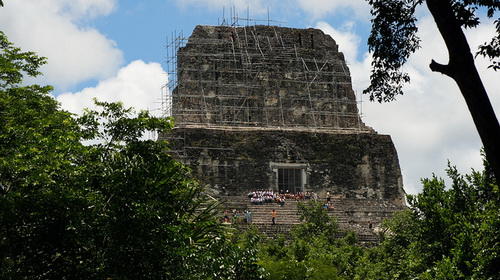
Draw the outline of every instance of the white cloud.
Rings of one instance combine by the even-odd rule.
[[[177,5],[184,9],[202,9],[207,8],[212,11],[221,11],[225,7],[226,18],[230,17],[231,9],[235,9],[238,17],[243,18],[249,13],[251,18],[257,17],[259,19],[266,20],[268,8],[272,19],[274,14],[279,14],[288,18],[292,17],[297,21],[302,21],[298,17],[316,20],[331,16],[334,14],[346,16],[356,16],[359,21],[360,17],[367,21],[369,14],[369,6],[366,0],[351,0],[347,1],[343,0],[270,0],[266,1],[258,0],[176,0]]]
[[[26,51],[35,51],[38,55],[48,57],[48,63],[40,70],[45,74],[40,83],[50,84],[62,89],[69,88],[83,81],[91,79],[101,79],[113,75],[123,62],[123,54],[117,47],[114,41],[110,40],[93,28],[85,27],[77,22],[108,14],[115,8],[115,0],[93,0],[89,1],[83,0],[74,1],[68,0],[19,0],[17,1],[9,1],[0,11],[0,24],[8,37],[16,45]]]
[[[370,102],[361,103],[365,123],[381,133],[391,135],[398,152],[406,192],[414,194],[421,191],[420,178],[430,178],[433,173],[446,179],[445,171],[448,160],[463,173],[469,173],[471,168],[482,170],[482,161],[479,151],[482,145],[464,100],[457,86],[451,78],[431,71],[428,66],[432,59],[445,64],[448,60],[447,51],[432,18],[427,15],[419,19],[419,35],[422,39],[422,48],[415,53],[404,67],[411,76],[412,82],[405,87],[405,95],[398,97],[396,102],[382,104]],[[319,22],[316,26],[333,37],[348,60],[352,78],[354,90],[360,94],[369,84],[371,56],[367,53],[363,54],[363,61],[357,60],[361,40],[348,25],[336,30],[324,22]],[[489,62],[484,59],[478,59],[478,67],[497,114],[500,109],[500,96],[492,95],[499,90],[498,73],[485,69]],[[476,46],[490,40],[494,33],[492,21],[466,32],[473,52]],[[363,96],[363,101],[369,100],[367,96]]]
[[[86,88],[81,91],[73,93],[69,92],[58,95],[57,99],[62,105],[64,109],[76,114],[81,114],[84,108],[95,108],[92,99],[96,98],[100,101],[114,102],[117,101],[123,102],[125,107],[134,107],[136,111],[141,110],[149,110],[155,115],[161,115],[160,109],[161,105],[159,101],[161,93],[162,86],[166,84],[166,75],[160,64],[156,63],[146,63],[140,60],[137,60],[132,62],[118,71],[117,75],[102,81],[95,87]]]
[[[185,8],[193,8],[195,7],[199,9],[207,8],[213,11],[221,11],[225,8],[225,18],[231,18],[232,9],[235,9],[239,17],[245,17],[248,9],[249,13],[253,15],[261,15],[267,13],[267,8],[271,5],[273,1],[269,1],[264,3],[262,0],[176,0],[178,6]]]
[[[396,102],[389,104],[382,104],[367,102],[363,104],[366,123],[382,133],[391,135],[398,151],[401,167],[403,171],[405,188],[408,193],[418,193],[421,189],[420,178],[429,178],[434,173],[440,177],[446,178],[445,170],[448,159],[463,173],[470,172],[471,167],[477,170],[482,170],[482,161],[479,151],[482,145],[463,98],[452,78],[431,71],[428,66],[432,58],[441,63],[447,63],[448,59],[446,48],[431,17],[427,16],[421,19],[419,23],[419,34],[422,39],[422,48],[413,55],[405,67],[412,77],[412,83],[405,87],[405,95],[398,98]],[[499,87],[491,71],[485,71],[484,62],[478,61],[478,68],[490,93],[497,92]],[[475,37],[483,39],[491,37],[491,26],[482,25],[468,34],[471,46],[477,45]],[[366,78],[356,79],[357,71],[353,71],[354,75],[354,85],[357,90],[361,91],[369,84]],[[368,75],[367,63],[358,63],[353,67],[364,75]],[[500,103],[498,97],[491,99],[498,113]]]
[[[347,1],[343,0],[296,0],[300,8],[311,16],[315,19],[319,19],[328,15],[336,13],[339,14],[345,13],[349,10],[349,13],[355,13],[355,17],[361,17],[366,18],[369,14],[369,6],[365,0],[351,0]]]
[[[78,19],[87,18],[91,19],[100,16],[104,16],[110,13],[115,10],[117,0],[49,0],[51,1],[46,1],[51,7],[55,7],[58,11],[56,12],[59,14],[67,14],[73,19]]]

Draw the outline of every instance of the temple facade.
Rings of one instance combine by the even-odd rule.
[[[191,167],[196,178],[214,194],[221,196],[245,194],[254,189],[269,189],[282,192],[298,192],[313,191],[321,195],[327,192],[339,198],[380,200],[403,206],[405,197],[397,153],[390,136],[380,134],[364,124],[360,116],[348,66],[334,39],[317,29],[300,29],[258,25],[241,27],[221,26],[197,26],[189,38],[176,37],[172,42],[172,65],[169,72],[169,85],[171,97],[171,113],[176,123],[172,133],[159,136],[170,141],[172,156]]]

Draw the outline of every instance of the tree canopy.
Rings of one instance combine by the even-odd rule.
[[[409,209],[385,222],[386,233],[385,240],[377,250],[388,258],[383,264],[386,279],[497,279],[500,272],[500,254],[499,224],[500,194],[499,189],[487,163],[483,172],[474,171],[470,174],[460,175],[455,167],[449,166],[447,170],[448,175],[451,180],[451,186],[446,186],[444,180],[436,177],[423,180],[423,193],[408,196]]]
[[[64,111],[50,94],[51,86],[23,85],[23,77],[40,75],[39,68],[46,60],[32,52],[24,52],[12,45],[0,30],[0,279],[247,279],[243,274],[255,279],[263,275],[262,269],[255,263],[255,252],[247,248],[231,243],[226,227],[218,222],[217,210],[218,202],[206,194],[190,174],[189,169],[168,155],[168,142],[142,139],[146,131],[168,132],[174,126],[171,118],[157,118],[144,111],[137,113],[121,104],[96,101],[97,109],[87,109],[79,118]]]
[[[448,188],[443,180],[435,177],[423,180],[423,193],[408,197],[409,208],[384,223],[379,246],[363,247],[352,232],[346,232],[342,239],[337,224],[318,203],[311,202],[297,206],[303,223],[293,228],[289,241],[280,235],[275,239],[265,239],[253,228],[240,235],[234,234],[217,221],[217,201],[207,195],[190,174],[189,169],[168,155],[168,142],[141,139],[147,130],[167,132],[172,128],[173,120],[157,118],[144,111],[136,113],[122,104],[96,101],[97,109],[89,109],[77,117],[61,109],[59,104],[50,96],[51,86],[23,85],[24,76],[40,76],[39,67],[47,60],[31,52],[25,52],[15,48],[0,31],[0,279],[348,279],[496,279],[500,273],[500,193],[495,176],[491,172],[494,166],[486,161],[484,171],[461,176],[453,166],[447,169],[452,183]],[[450,2],[459,26],[474,26],[473,6],[491,4],[491,16],[496,11],[498,2],[475,1],[459,2]],[[424,1],[374,1],[379,9],[390,15],[390,7],[414,13],[414,6]],[[493,58],[498,58],[496,38],[479,48]],[[400,52],[392,52],[393,59],[418,47],[418,39],[411,33],[403,33],[399,38],[413,38],[415,44]],[[402,26],[413,28],[413,16],[391,16],[392,20],[405,22]],[[393,64],[396,81],[405,82],[405,75],[398,72],[401,62]],[[90,139],[94,144],[81,144]],[[491,68],[499,68],[494,60]]]
[[[275,240],[267,238],[251,228],[243,234],[235,234],[217,220],[217,201],[207,195],[189,173],[189,169],[173,159],[166,152],[169,143],[142,139],[141,135],[148,130],[167,131],[172,128],[172,120],[156,118],[147,112],[135,113],[121,104],[96,101],[97,109],[88,109],[78,118],[64,111],[49,94],[51,88],[34,85],[24,86],[19,72],[38,75],[36,63],[45,62],[34,53],[22,52],[7,42],[0,53],[0,76],[3,83],[0,89],[0,240],[0,279],[322,279],[495,279],[500,272],[500,214],[500,191],[486,161],[484,171],[462,176],[452,166],[447,170],[453,184],[448,189],[439,178],[424,179],[422,194],[408,197],[409,209],[384,222],[381,244],[368,246],[360,244],[354,232],[342,232],[320,203],[311,201],[297,206],[303,223],[293,228],[289,239],[279,235]],[[82,140],[101,140],[92,144],[83,145]]]
[[[367,0],[371,6],[372,22],[372,28],[368,43],[369,49],[373,54],[372,70],[370,78],[371,82],[368,88],[363,92],[370,95],[370,100],[392,102],[397,95],[403,94],[403,85],[410,81],[410,76],[401,69],[411,55],[420,47],[420,41],[415,13],[416,7],[425,3],[434,19],[448,51],[449,60],[447,64],[442,64],[432,60],[429,66],[432,71],[441,73],[453,79],[458,86],[465,100],[481,139],[483,143],[486,155],[496,177],[500,179],[500,146],[497,141],[500,137],[500,126],[486,91],[476,68],[473,55],[462,28],[475,28],[481,23],[479,14],[485,11],[486,17],[493,18],[500,8],[500,2],[487,0]],[[499,61],[500,53],[500,19],[495,19],[496,34],[482,45],[475,54],[489,58],[491,62],[490,68],[496,70],[500,69]]]
[[[353,232],[344,232],[344,238],[337,237],[343,233],[338,229],[335,221],[331,219],[321,205],[311,201],[298,207],[303,223],[293,228],[291,236],[287,241],[284,236],[274,239],[263,239],[258,255],[260,263],[269,274],[269,279],[402,279],[497,279],[500,274],[500,191],[486,161],[484,171],[461,175],[454,166],[449,165],[447,171],[452,184],[447,186],[443,179],[435,177],[422,180],[423,190],[420,194],[408,196],[408,208],[383,221],[380,233],[380,244],[360,244]]]

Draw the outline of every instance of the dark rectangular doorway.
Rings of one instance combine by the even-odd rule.
[[[278,189],[280,193],[290,192],[293,193],[297,193],[302,191],[302,174],[303,170],[299,168],[278,168]]]

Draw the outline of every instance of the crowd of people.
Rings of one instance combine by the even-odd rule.
[[[308,191],[306,192],[302,192],[292,193],[288,191],[281,192],[270,190],[254,190],[249,192],[247,196],[249,197],[251,204],[257,205],[261,205],[267,203],[276,203],[281,206],[283,206],[287,200],[295,200],[295,201],[311,199],[317,200],[317,194],[313,192]]]
[[[284,206],[286,201],[299,201],[312,199],[316,201],[318,200],[318,195],[314,192],[309,191],[303,192],[292,193],[288,191],[281,192],[270,190],[252,190],[247,195],[250,200],[250,203],[254,205],[260,205],[274,203],[278,204],[280,206]],[[225,210],[221,219],[221,222],[226,223],[234,223],[238,224],[243,223],[248,224],[252,223],[252,214],[249,209],[241,210],[234,209],[232,210]],[[328,191],[326,195],[326,200],[322,206],[328,211],[333,211],[334,207],[332,201],[332,197]],[[275,224],[276,212],[274,209],[271,213],[272,219],[272,224]]]

